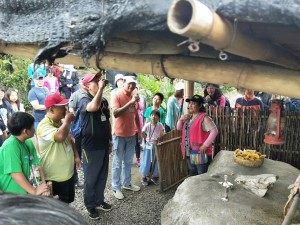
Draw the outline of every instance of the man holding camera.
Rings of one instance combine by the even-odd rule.
[[[84,186],[84,202],[86,207],[89,212],[89,218],[94,220],[99,219],[99,214],[97,210],[98,209],[105,211],[111,210],[111,205],[110,205],[104,201],[104,194],[108,173],[109,155],[111,146],[110,145],[112,138],[111,134],[110,113],[107,100],[102,95],[105,87],[108,82],[104,79],[101,79],[102,74],[100,72],[96,74],[86,74],[82,81],[83,85],[86,87],[87,93],[82,98],[79,103],[80,115],[82,123],[82,128],[81,132],[82,138],[83,164],[84,174],[85,179]]]

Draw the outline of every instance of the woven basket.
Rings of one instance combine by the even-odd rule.
[[[263,164],[264,160],[264,158],[261,158],[257,160],[246,160],[238,158],[235,156],[233,156],[234,162],[235,162],[240,165],[247,167],[255,168],[259,167]]]

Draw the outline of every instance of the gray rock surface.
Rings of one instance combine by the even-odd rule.
[[[206,174],[188,178],[179,186],[174,196],[163,209],[161,216],[161,221],[162,225],[177,224],[214,225],[251,225],[268,225],[281,224],[283,220],[283,208],[287,200],[289,193],[288,186],[294,182],[299,174],[299,170],[285,163],[267,159],[260,168],[249,168],[238,165],[233,160],[233,152],[221,151],[215,158],[209,169],[208,173]],[[279,177],[272,189],[268,190],[267,194],[262,198],[245,189],[234,181],[237,175],[257,175],[260,174],[274,174]],[[228,180],[234,185],[233,189],[229,191],[229,201],[225,202],[220,199],[225,195],[225,190],[219,183],[226,173],[228,176]],[[299,215],[295,220],[300,221]]]

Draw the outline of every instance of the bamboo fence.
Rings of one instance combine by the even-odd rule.
[[[182,157],[180,149],[181,136],[181,132],[176,130],[172,130],[159,138],[157,145],[157,149],[156,154],[158,163],[158,167],[160,176],[160,191],[165,191],[172,187],[183,180],[188,176],[188,172],[187,165],[185,161]]]
[[[267,158],[288,163],[300,169],[300,112],[282,112],[283,121],[284,125],[283,130],[283,137],[285,140],[285,144],[281,145],[269,145],[264,143],[264,139],[267,126],[267,122],[269,114],[269,110],[261,111],[255,111],[252,109],[231,109],[226,107],[222,109],[216,108],[207,108],[207,112],[216,123],[219,132],[214,144],[214,155],[218,153],[221,150],[226,150],[233,151],[238,148],[243,149],[255,149],[268,156]],[[188,176],[188,171],[186,163],[181,154],[180,148],[181,136],[181,132],[174,130],[165,134],[159,138],[157,146],[157,155],[160,178],[160,190],[164,191],[170,188],[180,182]]]
[[[269,114],[269,110],[261,111],[255,111],[251,109],[246,110],[242,109],[218,109],[216,108],[212,110],[208,109],[208,113],[216,123],[219,133],[214,144],[214,154],[221,150],[228,150],[232,151],[237,148],[244,149],[254,149],[259,151],[264,154],[266,154],[268,158],[288,163],[300,169],[300,114],[299,112],[282,112],[283,124],[283,137],[286,142],[282,145],[269,145],[264,143],[264,139],[267,126],[267,121]]]

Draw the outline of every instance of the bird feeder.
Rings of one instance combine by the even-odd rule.
[[[282,118],[282,112],[283,106],[282,101],[278,99],[273,99],[270,108],[270,114],[267,123],[267,132],[265,133],[265,137],[264,142],[267,144],[277,145],[281,145],[285,143],[284,139],[282,137],[284,125],[284,118]]]

